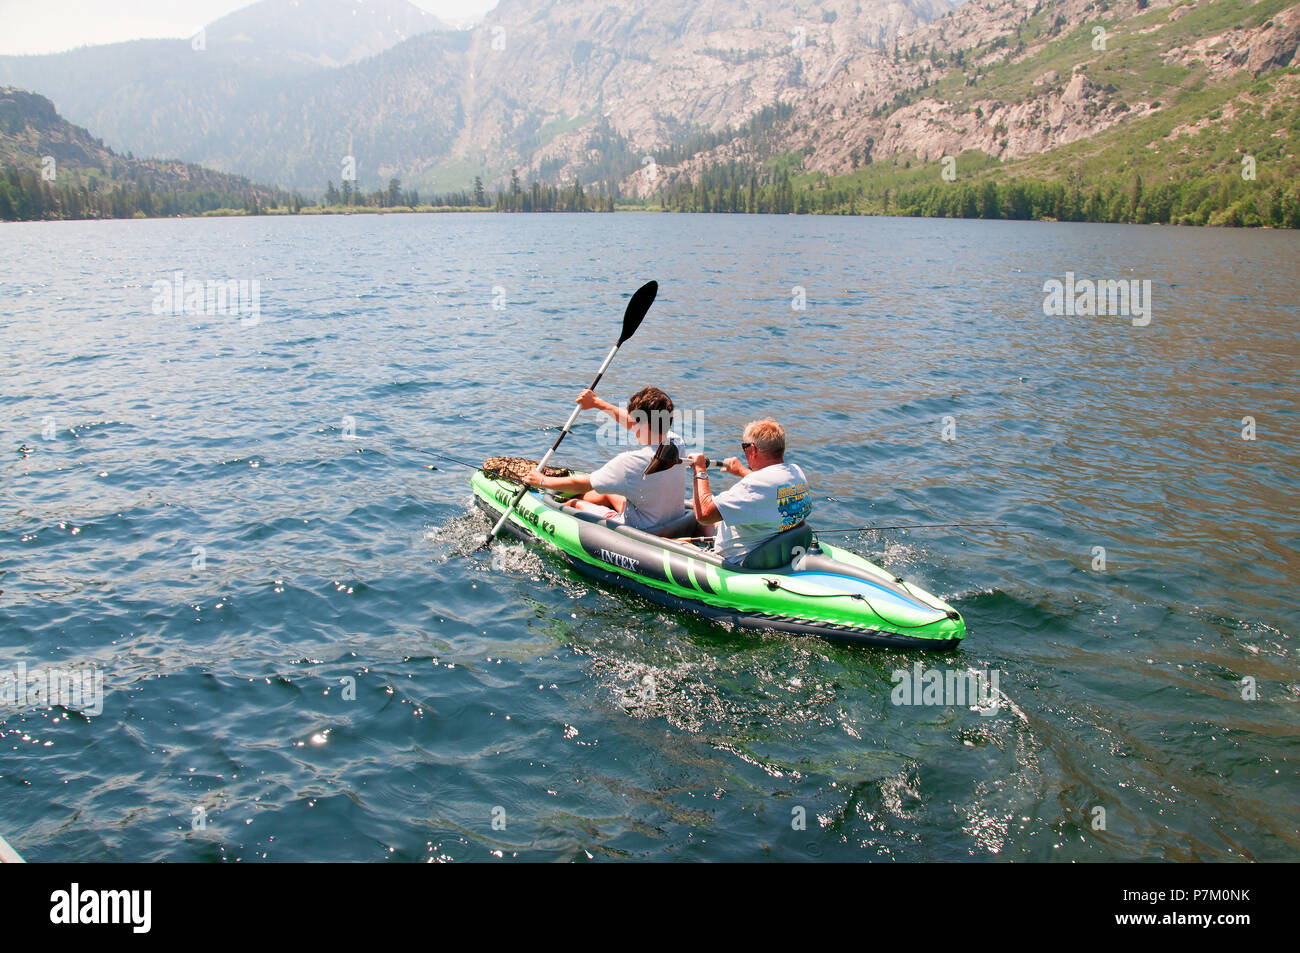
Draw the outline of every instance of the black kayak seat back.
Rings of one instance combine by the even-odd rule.
[[[693,511],[685,511],[681,515],[647,528],[644,531],[650,534],[661,537],[669,538],[692,537],[698,535],[699,527]]]
[[[794,549],[799,548],[806,552],[812,548],[813,533],[806,523],[801,523],[790,529],[780,532],[753,547],[738,563],[738,568],[745,570],[763,571],[776,569],[789,565],[795,557]]]

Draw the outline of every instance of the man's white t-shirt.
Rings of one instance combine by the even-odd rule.
[[[733,561],[741,558],[758,544],[780,532],[794,527],[808,518],[812,508],[805,475],[798,465],[783,462],[755,470],[728,489],[712,497],[722,519],[715,538],[715,551]]]
[[[592,488],[597,492],[624,496],[627,501],[621,520],[625,525],[639,529],[646,529],[680,516],[684,512],[685,478],[689,468],[677,466],[646,476],[642,474],[657,450],[655,446],[643,446],[619,454],[590,475]],[[680,444],[680,438],[670,431],[665,439]]]

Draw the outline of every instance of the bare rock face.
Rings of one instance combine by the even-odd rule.
[[[1192,44],[1174,48],[1165,55],[1165,61],[1188,67],[1204,67],[1216,78],[1243,70],[1259,75],[1272,69],[1281,68],[1295,62],[1300,41],[1300,6],[1294,6],[1280,12],[1271,20],[1257,28],[1231,30],[1201,39]]]
[[[1150,113],[1151,107],[1145,103],[1133,107],[1109,100],[1103,91],[1078,71],[1064,90],[1053,90],[1021,103],[1008,104],[993,100],[982,100],[967,108],[926,99],[900,110],[888,118],[871,154],[878,159],[912,154],[926,163],[974,149],[1001,159],[1013,159],[1046,151],[1090,136],[1118,122]]]
[[[1249,42],[1245,68],[1256,76],[1271,69],[1286,67],[1295,62],[1300,41],[1300,7],[1293,7],[1279,13],[1269,24],[1265,24]]]
[[[1061,95],[1061,101],[1066,104],[1076,104],[1086,101],[1091,95],[1095,95],[1097,87],[1088,81],[1086,74],[1081,70],[1075,69],[1069,82]]]
[[[976,149],[999,159],[1021,158],[1089,137],[1116,124],[1148,115],[1160,107],[1143,101],[1125,102],[1089,77],[1090,60],[1076,64],[1066,79],[1055,68],[1038,74],[1013,102],[990,99],[953,103],[916,95],[951,70],[971,77],[997,63],[1023,61],[1048,45],[1049,37],[1018,43],[1020,22],[1041,15],[1069,30],[1104,18],[1121,36],[1128,20],[1148,10],[1171,7],[1169,21],[1177,21],[1194,7],[1181,0],[1120,0],[1101,6],[1094,0],[970,0],[954,11],[899,38],[894,48],[865,52],[842,65],[829,79],[798,100],[783,146],[789,151],[804,151],[804,169],[835,175],[849,172],[865,162],[909,156],[926,162]],[[1207,67],[1213,72],[1274,69],[1295,61],[1300,8],[1297,4],[1257,29],[1239,29],[1170,52],[1165,60]],[[690,176],[712,161],[734,157],[723,146],[666,174]],[[1156,33],[1168,24],[1158,20],[1140,28],[1143,34]]]
[[[605,0],[505,0],[487,17],[466,57],[470,78],[462,101],[465,114],[475,117],[454,144],[453,154],[467,158],[515,153],[521,176],[570,181],[588,161],[587,149],[593,127],[602,118],[639,153],[651,158],[688,128],[720,131],[743,123],[766,106],[803,99],[842,72],[846,65],[951,9],[949,0],[832,0],[795,4],[779,0],[660,0],[651,8],[644,4],[616,6]],[[516,148],[513,127],[530,123],[539,127],[570,126],[527,150]],[[632,176],[637,191],[651,180]]]

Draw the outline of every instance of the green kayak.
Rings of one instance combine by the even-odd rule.
[[[814,531],[801,525],[757,547],[740,566],[726,563],[715,554],[680,538],[698,535],[699,529],[690,511],[652,535],[565,506],[551,496],[532,489],[523,496],[503,528],[517,539],[557,549],[574,568],[593,578],[632,590],[658,603],[747,629],[769,629],[855,643],[935,650],[953,649],[965,637],[965,624],[960,614],[936,597],[847,550],[817,542]],[[506,510],[519,485],[478,470],[471,479],[476,504],[495,520]]]

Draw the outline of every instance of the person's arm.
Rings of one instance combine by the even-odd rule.
[[[524,476],[523,481],[526,485],[559,493],[582,494],[592,489],[590,475],[578,474],[565,477],[549,477],[542,474],[538,470],[534,469]]]
[[[584,409],[595,409],[605,413],[626,429],[631,430],[635,427],[635,423],[624,409],[600,398],[591,389],[584,389],[575,401]]]
[[[740,462],[738,458],[734,457],[724,459],[722,467],[723,471],[742,478],[748,476],[752,471],[750,468]]]
[[[722,521],[722,516],[713,499],[711,489],[708,482],[707,459],[703,454],[693,454],[690,459],[693,471],[693,484],[692,499],[694,511],[697,521],[704,525],[710,525]]]

